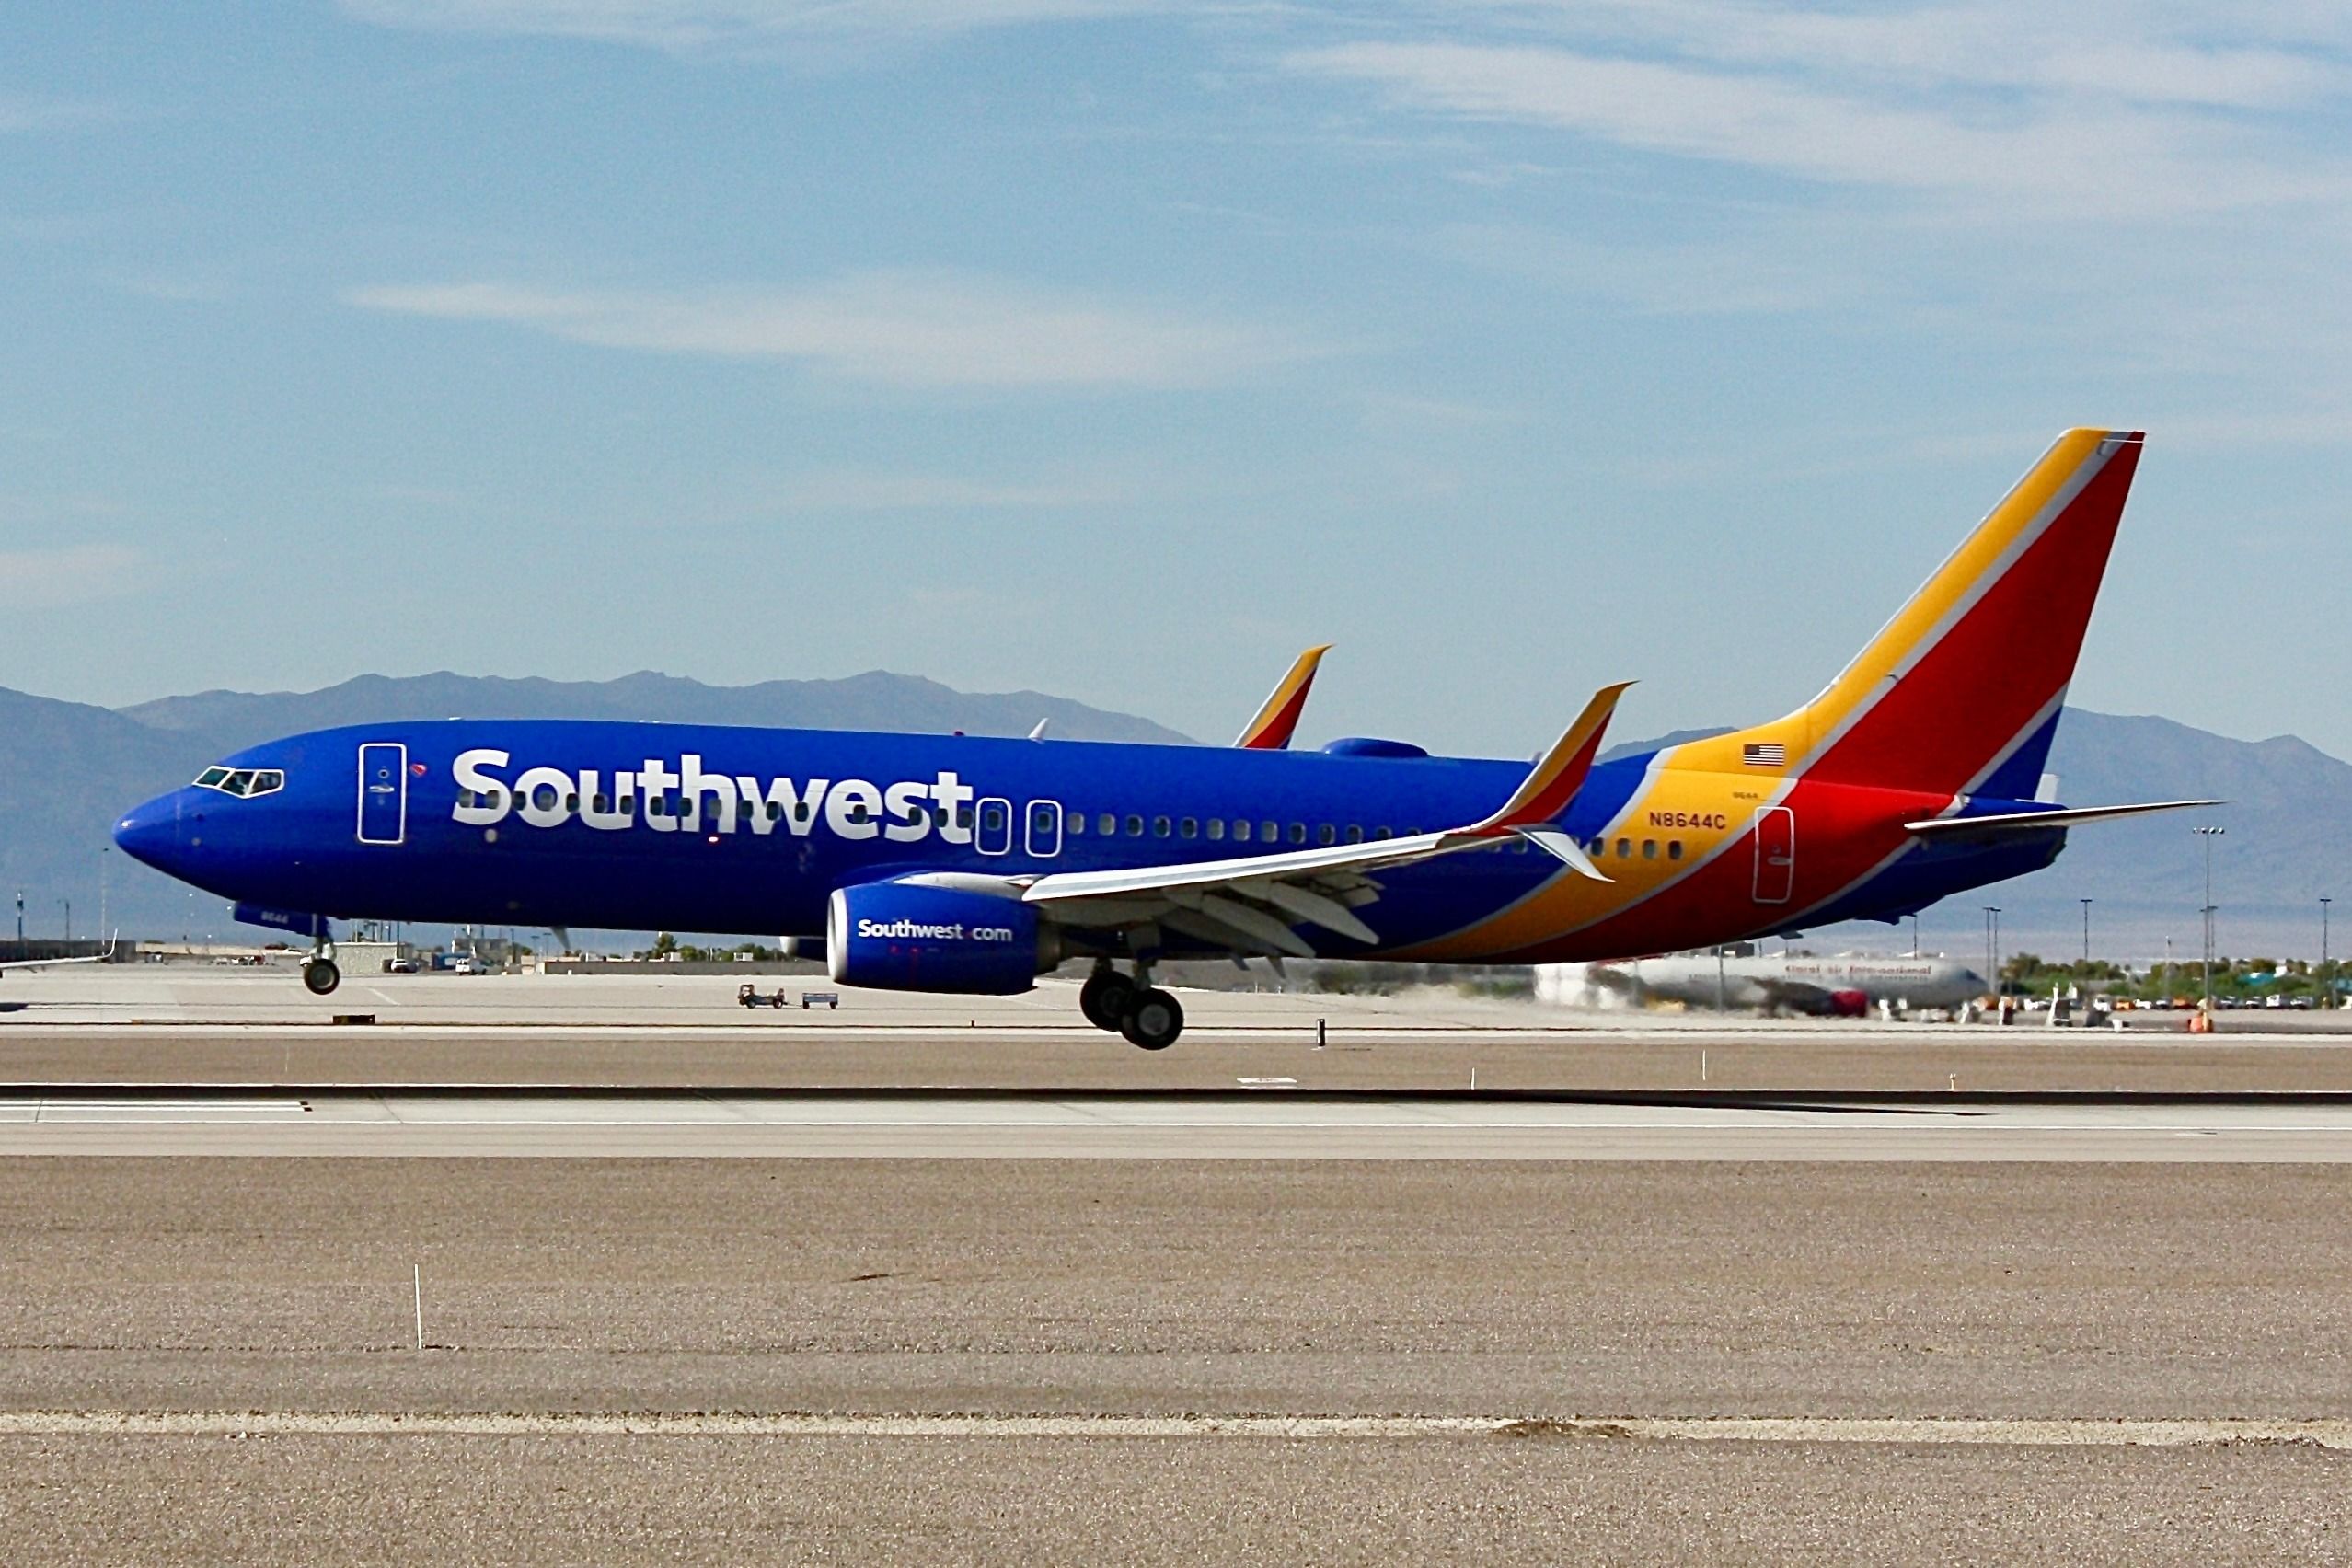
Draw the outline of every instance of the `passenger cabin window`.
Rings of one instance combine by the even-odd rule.
[[[1352,824],[1347,828],[1346,840],[1349,844],[1361,844],[1365,838],[1365,829],[1359,824]]]
[[[1332,824],[1326,824],[1319,825],[1317,832],[1317,842],[1322,846],[1329,846],[1336,843],[1336,830]]]
[[[1670,861],[1679,861],[1683,856],[1683,842],[1678,840],[1670,840],[1667,844],[1667,857]]]
[[[1279,824],[1270,821],[1259,823],[1260,836],[1262,841],[1271,843],[1279,841]]]
[[[1099,813],[1097,821],[1097,832],[1103,836],[1111,836],[1116,833],[1116,820],[1113,814],[1109,813]]]
[[[1124,830],[1126,836],[1138,837],[1143,835],[1143,818],[1138,814],[1128,814],[1124,820]]]
[[[1234,822],[1232,836],[1236,842],[1248,842],[1251,840],[1253,832],[1253,824],[1246,819],[1238,819]]]
[[[1213,841],[1223,840],[1226,833],[1226,824],[1224,819],[1210,818],[1206,823],[1206,836]]]
[[[1193,839],[1198,836],[1199,825],[1197,819],[1191,817],[1185,817],[1180,820],[1178,826],[1179,836],[1185,839]]]
[[[1657,855],[1657,842],[1654,840],[1643,840],[1642,853],[1644,859],[1655,859]]]
[[[1631,845],[1630,839],[1620,837],[1616,842],[1616,854],[1619,859],[1630,859],[1631,854]]]
[[[1084,836],[1087,831],[1087,817],[1083,812],[1074,812],[1069,814],[1066,829],[1074,836]]]
[[[1168,838],[1172,831],[1172,824],[1169,816],[1159,815],[1153,819],[1153,836],[1159,838]]]

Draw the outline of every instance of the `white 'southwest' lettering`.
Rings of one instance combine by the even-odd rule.
[[[865,779],[767,778],[709,771],[700,754],[687,753],[675,759],[644,758],[641,767],[615,769],[607,790],[604,770],[590,767],[574,774],[546,764],[526,767],[510,784],[502,775],[513,759],[503,748],[476,748],[460,753],[452,765],[459,793],[452,819],[467,825],[491,827],[514,816],[532,827],[558,828],[573,819],[601,831],[623,831],[641,825],[662,832],[732,835],[746,824],[755,836],[768,836],[781,822],[791,836],[805,837],[821,819],[829,833],[842,838],[914,843],[936,834],[949,844],[968,845],[974,840],[969,810],[978,792],[948,769],[928,781],[900,780],[882,785]],[[996,940],[974,931],[971,940]]]
[[[501,749],[481,748],[464,751],[455,760],[452,770],[461,795],[453,814],[455,821],[470,825],[492,826],[505,818],[511,808],[511,795],[504,782],[486,770],[490,768],[502,768],[510,763],[510,753]]]

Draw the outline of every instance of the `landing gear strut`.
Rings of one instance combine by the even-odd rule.
[[[1173,1043],[1182,1031],[1183,1012],[1174,996],[1149,985],[1148,966],[1139,962],[1133,978],[1119,974],[1107,960],[1100,962],[1081,990],[1080,1011],[1093,1026],[1120,1034],[1136,1046],[1149,1051],[1162,1050]]]
[[[303,984],[311,994],[323,997],[332,993],[340,984],[340,971],[333,960],[334,947],[332,942],[322,939],[315,947],[311,954],[304,960],[302,970]]]

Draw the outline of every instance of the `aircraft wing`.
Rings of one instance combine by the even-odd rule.
[[[1157,922],[1238,952],[1312,957],[1315,951],[1292,928],[1308,923],[1371,945],[1381,939],[1355,910],[1378,900],[1381,890],[1374,873],[1448,855],[1528,839],[1587,877],[1607,881],[1574,839],[1552,824],[1587,777],[1603,732],[1625,685],[1600,690],[1502,807],[1481,821],[1458,828],[1396,838],[1174,865],[1047,874],[1025,885],[1020,896],[1059,923],[1099,928]]]
[[[1237,748],[1277,750],[1286,749],[1298,723],[1320,660],[1332,645],[1326,644],[1309,648],[1302,651],[1233,744]]]
[[[1948,817],[1905,823],[1906,829],[1923,837],[1962,839],[1999,837],[2013,834],[2066,828],[2083,824],[2150,813],[2226,804],[2217,800],[2192,800],[2086,808],[2058,808],[1974,817]]]
[[[90,963],[110,961],[114,953],[114,942],[110,940],[106,949],[98,954],[66,958],[7,961],[0,961],[0,973],[26,969],[38,969],[69,964]]]

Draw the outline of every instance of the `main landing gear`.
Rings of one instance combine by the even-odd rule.
[[[332,942],[322,939],[315,946],[311,954],[304,960],[302,970],[303,984],[311,994],[323,997],[332,993],[340,984],[340,971],[333,960],[334,947]]]
[[[1178,1039],[1183,1025],[1182,1009],[1173,996],[1148,984],[1148,966],[1138,962],[1136,977],[1122,975],[1105,960],[1100,962],[1081,989],[1080,1009],[1089,1022],[1107,1032],[1118,1033],[1140,1048],[1152,1052],[1165,1049]]]

